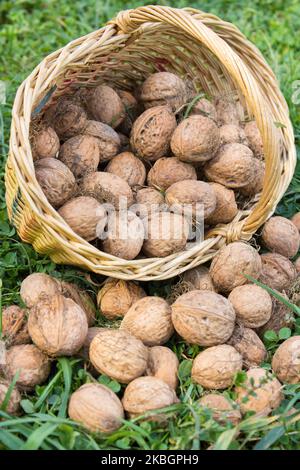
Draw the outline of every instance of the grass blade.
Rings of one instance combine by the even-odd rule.
[[[26,442],[22,447],[22,450],[35,450],[39,449],[45,439],[54,432],[58,425],[56,424],[45,423],[36,429],[30,436]]]
[[[71,389],[72,375],[72,368],[69,361],[65,358],[60,358],[59,361],[63,374],[65,387],[64,390],[62,397],[62,401],[60,407],[58,415],[60,417],[66,417],[68,402]]]

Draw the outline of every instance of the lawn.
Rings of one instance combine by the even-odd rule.
[[[285,397],[278,415],[267,418],[248,418],[239,425],[239,435],[236,429],[217,424],[208,413],[200,412],[195,403],[202,388],[192,383],[190,378],[191,360],[198,353],[199,347],[191,347],[177,342],[173,347],[180,359],[180,378],[179,395],[182,402],[167,410],[169,418],[167,426],[146,422],[128,421],[116,432],[109,436],[92,436],[67,418],[67,405],[70,392],[89,380],[89,375],[79,360],[63,358],[59,359],[47,384],[36,388],[35,393],[24,397],[22,404],[25,415],[13,419],[0,410],[0,449],[156,449],[204,449],[213,444],[215,449],[295,449],[300,447],[300,427],[296,420],[287,418],[286,413],[292,406],[300,407],[300,385],[290,385],[284,388]],[[66,0],[59,2],[52,0],[0,0],[0,79],[6,86],[6,102],[0,105],[0,240],[0,276],[2,280],[2,305],[20,302],[18,291],[22,279],[31,272],[40,271],[87,285],[84,275],[73,268],[57,266],[47,258],[37,255],[30,246],[21,243],[15,231],[8,223],[5,205],[3,175],[8,146],[11,112],[14,97],[19,84],[46,55],[74,39],[100,27],[120,10],[139,6],[142,2],[115,0]],[[229,0],[203,0],[199,2],[179,0],[175,2],[145,2],[179,7],[190,6],[208,11],[236,24],[247,37],[258,46],[275,73],[288,103],[294,127],[298,149],[300,142],[300,95],[297,91],[300,87],[299,39],[296,33],[300,28],[300,5],[298,0],[246,0],[233,2]],[[278,208],[278,213],[289,217],[300,209],[300,168],[299,166],[291,185]],[[147,287],[149,293],[162,295],[169,291],[169,283],[150,283]],[[121,385],[102,375],[99,381],[108,385],[116,392],[121,391]],[[267,347],[271,350],[284,339],[273,336],[266,340]]]

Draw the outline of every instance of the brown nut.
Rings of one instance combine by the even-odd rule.
[[[197,344],[203,346],[212,346],[225,343],[231,336],[234,330],[235,318],[235,312],[230,302],[224,297],[214,292],[206,290],[194,290],[181,295],[172,305],[172,322],[177,333],[185,339],[188,343]]]
[[[18,371],[19,373],[16,385],[20,390],[29,391],[33,390],[36,385],[40,385],[45,382],[50,372],[50,361],[48,357],[34,345],[30,344],[25,345],[17,345],[12,347],[7,351],[6,358],[6,363],[4,368],[4,372],[7,379],[12,380],[16,375]]]
[[[92,326],[95,322],[96,316],[96,308],[94,302],[92,298],[87,291],[81,288],[77,285],[73,284],[63,281],[61,284],[62,294],[66,297],[71,299],[82,308],[86,315],[88,326]]]
[[[241,420],[241,414],[239,408],[237,404],[231,401],[226,397],[222,395],[215,393],[210,393],[201,397],[198,403],[203,408],[209,409],[212,413],[213,419],[221,424],[227,424],[228,421],[236,426]]]
[[[257,159],[253,159],[252,161],[254,172],[255,175],[253,179],[249,181],[249,183],[241,188],[240,189],[241,194],[247,197],[248,196],[252,196],[262,191],[264,182],[265,174],[265,162]]]
[[[168,106],[157,106],[147,110],[140,115],[134,123],[132,128],[130,142],[134,153],[146,160],[153,161],[157,160],[161,157],[168,154],[170,145],[171,137],[176,127],[176,120],[174,115]]]
[[[231,222],[238,213],[238,209],[235,197],[234,191],[229,189],[222,185],[218,183],[210,183],[216,197],[216,206],[214,210],[211,215],[206,218],[206,223],[209,225],[225,224]]]
[[[68,139],[77,135],[83,133],[87,123],[87,117],[86,113],[82,107],[78,104],[69,99],[62,98],[55,106],[51,118],[51,123],[58,136],[63,139]]]
[[[189,290],[199,289],[197,290],[207,290],[215,292],[215,288],[212,281],[208,268],[202,265],[201,265],[189,270],[184,272],[182,279],[182,283],[186,284]]]
[[[80,423],[91,432],[95,432],[110,433],[117,430],[122,425],[122,421],[124,418],[124,413],[122,405],[119,399],[115,393],[107,387],[101,384],[95,383],[88,383],[83,385],[71,395],[68,410],[69,417],[73,420]]]
[[[265,224],[262,233],[262,239],[266,247],[270,250],[280,254],[285,257],[290,258],[294,257],[297,253],[299,249],[300,243],[300,237],[299,232],[293,223],[293,222],[283,217],[277,216],[272,216]]]
[[[238,104],[234,98],[230,96],[223,96],[225,97],[220,97],[215,100],[215,104],[217,116],[217,122],[219,126],[230,124],[239,125],[240,116]]]
[[[296,270],[292,262],[287,258],[279,254],[275,253],[268,253],[261,255],[262,269],[259,280],[271,288],[277,290],[281,292],[288,289],[296,278]]]
[[[111,127],[101,122],[97,121],[89,120],[85,129],[84,133],[98,139],[97,140],[99,151],[100,161],[101,163],[110,160],[119,153],[121,146],[121,141],[119,136],[115,130]]]
[[[294,214],[292,218],[291,217],[291,222],[295,225],[299,232],[300,232],[300,212],[299,212],[295,214]]]
[[[261,417],[267,416],[275,409],[279,406],[283,398],[280,382],[269,372],[262,368],[252,368],[247,371],[246,376],[247,374],[246,382],[240,386],[236,387],[237,401],[240,405],[241,412],[244,414],[250,411],[255,413],[256,416]]]
[[[114,128],[118,127],[119,124],[124,120],[125,116],[125,109],[121,99],[116,92],[110,87],[106,85],[98,85],[87,97],[86,103],[88,110],[91,114],[95,120],[100,121]]]
[[[33,146],[34,153],[37,159],[48,158],[52,158],[56,157],[60,147],[60,142],[58,136],[52,127],[49,126],[44,128],[35,136],[34,135]]]
[[[148,185],[157,188],[164,190],[168,189],[173,184],[183,180],[197,180],[197,174],[195,168],[191,165],[187,163],[181,162],[178,158],[174,157],[163,157],[156,161],[153,166],[150,170],[147,177],[147,181]]]
[[[4,339],[7,346],[11,346],[30,343],[31,339],[28,332],[27,319],[27,313],[26,309],[21,308],[16,305],[12,305],[3,308],[2,315],[2,334]]]
[[[0,378],[0,409],[3,411],[12,415],[18,415],[20,410],[21,395],[20,394],[18,390],[14,387],[10,393],[8,401],[6,405],[3,410],[2,408],[4,404],[7,394],[10,390],[11,383],[8,381],[2,378]]]
[[[118,329],[101,328],[90,344],[89,355],[91,362],[98,372],[102,373],[121,383],[128,383],[144,374],[147,366],[148,358],[148,348],[138,339],[126,331]]]
[[[151,296],[147,296],[135,302],[127,312],[122,321],[120,328],[122,328],[141,340],[145,345],[150,346],[162,345],[168,341],[173,334],[174,330],[171,318],[171,308],[167,302],[163,298]]]
[[[88,328],[86,315],[82,308],[72,300],[61,295],[57,295],[50,297],[46,297],[38,302],[30,311],[28,322],[28,329],[31,338],[38,348],[50,356],[56,357],[65,355],[70,356],[79,351],[83,344],[87,334]]]
[[[273,296],[272,301],[272,311],[271,316],[269,321],[257,330],[258,334],[261,336],[263,336],[265,332],[271,330],[277,333],[279,332],[281,328],[287,327],[291,328],[294,323],[294,316],[292,310],[287,306]],[[283,293],[280,295],[289,300],[287,295]]]
[[[97,300],[99,309],[104,316],[110,320],[112,320],[124,316],[132,305],[134,303],[138,300],[146,296],[145,291],[137,284],[131,281],[120,280],[112,278],[108,278],[103,286],[98,293]]]
[[[141,88],[141,93],[140,97],[146,109],[156,106],[168,105],[175,111],[185,104],[187,97],[186,87],[184,81],[175,74],[167,72],[159,72],[151,75],[146,79]]]
[[[236,373],[242,369],[242,357],[232,346],[226,345],[220,345],[216,346],[210,347],[199,353],[194,360],[191,375],[192,373],[192,379],[206,389],[224,389],[231,386],[233,382]]]
[[[226,124],[220,127],[220,139],[221,145],[229,144],[234,143],[238,143],[242,144],[247,145],[248,143],[244,130],[242,128],[235,124]]]
[[[121,99],[122,102],[125,109],[125,118],[119,126],[120,131],[126,135],[126,136],[130,134],[131,129],[134,122],[142,111],[143,107],[141,105],[131,93],[127,91],[123,90],[115,90]]]
[[[76,182],[74,176],[67,166],[60,161],[54,158],[41,158],[35,165],[35,172],[36,178],[43,192],[51,205],[56,208],[61,206],[74,195],[76,188]]]
[[[207,183],[202,181],[184,180],[173,184],[167,190],[165,196],[166,203],[171,206],[174,211],[179,210],[179,211],[183,210],[187,214],[192,214],[194,217],[206,218],[213,213],[216,207],[216,196],[213,187]]]
[[[155,377],[162,380],[169,385],[170,388],[176,389],[178,384],[178,372],[179,362],[177,357],[175,353],[170,349],[166,347],[162,346],[154,346],[149,349],[149,354],[148,365],[146,371],[146,375]]]
[[[211,103],[208,99],[204,98],[201,98],[194,104],[191,110],[190,115],[202,115],[216,121],[217,117],[216,113],[216,109],[213,103]]]
[[[177,127],[172,135],[171,146],[172,151],[176,157],[183,161],[193,163],[200,162],[204,162],[211,159],[216,153],[220,144],[220,134],[218,128],[213,120],[200,115],[193,115],[183,120]]]
[[[89,361],[89,356],[90,346],[92,342],[96,335],[102,331],[102,328],[93,326],[93,327],[88,328],[88,331],[82,347],[77,354],[86,361]],[[94,370],[95,374],[92,375],[99,375],[98,371]]]
[[[296,269],[297,273],[299,273],[300,271],[300,255],[295,262],[294,265]]]
[[[28,276],[22,281],[20,289],[20,295],[23,301],[28,308],[33,307],[38,301],[41,297],[48,296],[52,296],[60,293],[61,291],[60,282],[46,274],[42,273],[33,273]]]
[[[280,381],[287,383],[294,384],[299,383],[300,379],[300,336],[292,336],[283,342],[278,348],[275,353],[273,357],[272,364],[272,368],[274,372]]]
[[[222,247],[213,259],[210,269],[210,274],[214,284],[219,291],[224,292],[230,292],[236,287],[247,283],[248,281],[244,274],[257,278],[260,276],[262,267],[262,262],[260,257],[256,250],[251,246],[243,242],[234,242]]]
[[[96,171],[100,159],[98,143],[97,139],[90,135],[79,135],[69,139],[61,146],[58,157],[71,171],[77,179],[90,172]]]
[[[94,240],[96,237],[100,237],[103,233],[107,220],[107,215],[103,206],[94,198],[85,196],[80,196],[70,200],[63,205],[58,211],[60,215],[77,235],[88,241]]]
[[[272,311],[272,299],[270,295],[266,290],[259,286],[254,284],[248,284],[235,287],[230,293],[228,298],[233,306],[237,316],[237,320],[242,323],[245,327],[252,328],[258,328],[269,321]],[[256,302],[252,302],[254,298]]]
[[[243,365],[247,368],[258,366],[266,359],[267,353],[266,349],[263,343],[260,339],[258,335],[252,329],[248,328],[244,328],[242,324],[237,324],[230,339],[226,342],[235,348],[241,355],[243,359]]]
[[[155,189],[150,187],[145,187],[147,188],[142,188],[137,190],[135,198],[137,203],[130,209],[133,210],[134,208],[135,213],[141,218],[148,218],[152,212],[158,212],[162,210],[164,206],[164,195],[159,191]]]
[[[262,158],[264,153],[262,137],[255,121],[251,121],[246,124],[244,129],[246,137],[249,143],[249,146],[253,152],[256,157],[261,159]]]
[[[106,167],[106,171],[113,174],[118,176],[128,183],[130,187],[136,186],[140,186],[144,184],[146,177],[146,169],[142,161],[138,158],[131,152],[123,152],[113,158]]]

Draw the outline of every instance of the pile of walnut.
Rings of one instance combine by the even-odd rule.
[[[77,356],[83,360],[89,372],[87,382],[72,393],[69,403],[69,418],[81,423],[92,432],[112,432],[120,427],[124,418],[133,418],[144,415],[143,419],[166,421],[166,414],[158,410],[180,402],[176,394],[179,383],[178,371],[179,360],[171,348],[164,345],[172,338],[201,347],[200,352],[191,362],[191,377],[193,382],[201,386],[198,406],[209,411],[217,422],[237,424],[249,411],[263,418],[277,409],[283,398],[282,387],[286,384],[300,383],[300,336],[293,336],[281,343],[271,358],[262,340],[267,329],[277,332],[284,327],[293,328],[294,319],[290,308],[270,295],[267,290],[250,281],[245,275],[252,276],[287,298],[296,281],[300,258],[293,263],[300,244],[300,214],[296,214],[291,221],[274,215],[264,226],[261,235],[262,247],[271,250],[260,255],[251,245],[241,242],[234,242],[221,249],[214,258],[210,267],[200,266],[184,273],[178,284],[173,284],[173,295],[167,299],[147,295],[147,285],[107,278],[98,293],[97,299],[98,311],[90,295],[82,288],[40,273],[30,274],[21,284],[20,294],[24,308],[14,305],[5,307],[3,311],[3,335],[6,347],[6,359],[2,368],[0,382],[0,407],[8,391],[12,379],[16,377],[16,384],[6,408],[9,413],[20,414],[21,393],[31,393],[36,386],[44,383],[51,373],[51,363],[59,356]],[[102,373],[123,385],[120,397],[96,380]],[[236,374],[245,369],[246,380],[234,387]],[[232,401],[221,391],[233,387]],[[107,327],[96,326],[103,323],[105,316]],[[272,369],[263,365],[270,362]],[[122,322],[107,323],[118,319]]]
[[[31,140],[37,181],[48,200],[75,233],[111,255],[128,260],[143,256],[150,257],[164,257],[186,249],[191,221],[182,215],[182,205],[190,204],[193,211],[197,204],[202,204],[206,229],[231,222],[243,206],[262,190],[264,175],[263,148],[261,136],[255,122],[247,120],[241,103],[231,96],[220,97],[209,100],[196,92],[192,93],[184,81],[172,73],[160,72],[150,75],[139,88],[135,96],[129,92],[102,85],[92,88],[82,88],[71,97],[63,97],[45,111],[39,124],[39,131],[32,132]],[[113,214],[107,212],[107,203],[116,210]]]

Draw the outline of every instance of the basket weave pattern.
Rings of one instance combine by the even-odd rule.
[[[211,259],[223,244],[237,240],[248,240],[273,212],[293,176],[296,160],[293,131],[289,118],[288,109],[273,73],[258,50],[231,24],[225,22],[214,16],[191,9],[176,9],[168,7],[152,6],[121,12],[103,28],[73,41],[61,49],[47,56],[33,71],[18,89],[13,107],[10,146],[5,175],[7,208],[10,220],[15,225],[22,240],[31,244],[37,252],[49,255],[54,262],[76,265],[97,273],[124,279],[152,280],[169,278]],[[131,90],[151,73],[165,70],[173,72],[188,80],[192,80],[196,88],[213,97],[235,92],[245,107],[249,116],[255,118],[263,138],[266,169],[264,188],[259,198],[246,210],[241,210],[230,224],[217,226],[209,234],[207,239],[188,250],[162,258],[127,261],[102,252],[75,234],[48,202],[36,180],[30,142],[30,128],[33,117],[50,96],[45,108],[64,94],[72,94],[81,86],[92,86],[105,81],[121,88]]]

